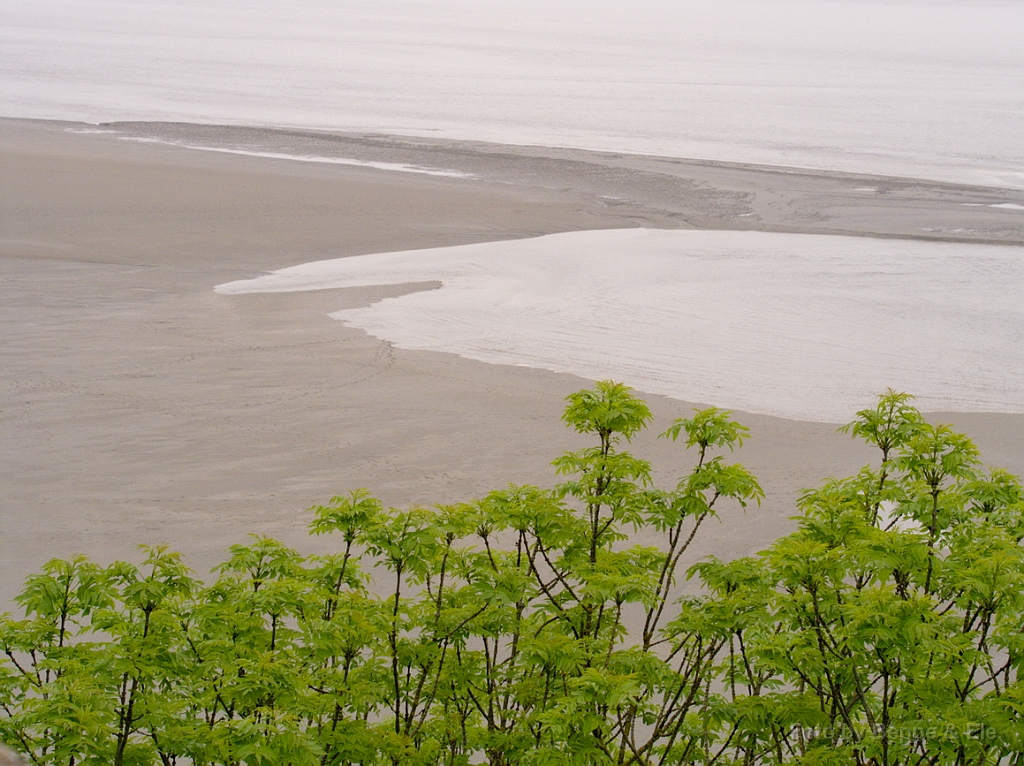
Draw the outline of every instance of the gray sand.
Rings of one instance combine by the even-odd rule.
[[[0,602],[18,592],[22,578],[50,557],[84,553],[102,562],[134,556],[137,543],[171,543],[201,575],[248,532],[270,533],[305,551],[328,550],[332,541],[306,537],[307,507],[355,487],[366,487],[390,505],[466,500],[509,482],[554,483],[550,459],[585,442],[558,423],[563,397],[590,381],[536,370],[487,365],[444,354],[402,351],[326,317],[327,312],[434,285],[230,297],[213,294],[213,285],[325,257],[516,238],[572,230],[631,226],[741,228],[1021,244],[1024,236],[1020,213],[983,205],[1019,201],[1020,193],[943,184],[569,151],[402,139],[169,126],[118,126],[125,132],[224,146],[244,140],[269,152],[281,149],[458,170],[478,176],[467,180],[231,155],[68,132],[61,124],[0,120]],[[732,509],[703,536],[700,552],[731,556],[754,552],[790,528],[794,493],[831,475],[848,475],[875,455],[828,425],[737,413],[754,434],[738,457],[761,478],[768,500],[745,515]],[[974,436],[988,462],[1024,473],[1023,416],[944,414],[937,416]],[[666,482],[689,463],[680,446],[644,437],[634,445]],[[658,429],[693,405],[650,395]]]

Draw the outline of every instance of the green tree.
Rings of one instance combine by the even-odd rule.
[[[879,464],[801,494],[797,530],[758,555],[727,562],[706,558],[685,572],[697,587],[680,596],[681,562],[704,526],[726,504],[742,508],[763,498],[755,477],[727,458],[749,435],[727,412],[712,408],[672,422],[662,436],[685,444],[693,462],[671,490],[652,486],[651,466],[622,449],[652,421],[647,405],[621,384],[603,382],[568,397],[565,424],[594,441],[553,461],[560,481],[553,489],[512,485],[472,502],[428,508],[388,509],[361,489],[312,509],[311,533],[337,536],[337,553],[307,557],[265,536],[234,547],[209,586],[196,580],[175,553],[145,547],[141,566],[117,562],[104,569],[81,558],[49,562],[18,597],[24,619],[0,618],[0,735],[40,765],[193,763],[197,766],[555,764],[660,766],[670,764],[1021,764],[1024,750],[1024,547],[1024,489],[1008,472],[982,469],[974,444],[948,427],[927,424],[906,394],[889,391],[843,430],[879,447]],[[660,543],[644,547],[630,542],[638,530]]]
[[[909,397],[891,391],[844,429],[877,445],[882,453],[881,465],[844,481],[833,480],[801,497],[798,531],[776,542],[760,559],[700,566],[706,583],[726,572],[756,567],[759,575],[744,584],[748,603],[759,605],[758,631],[747,639],[749,695],[756,696],[758,678],[769,676],[775,689],[769,711],[752,718],[743,760],[879,764],[939,763],[948,764],[1019,762],[1021,753],[1020,662],[1024,557],[1020,544],[1021,484],[1004,472],[981,473],[974,444],[946,427],[928,425],[909,404]],[[748,698],[737,709],[750,708]]]

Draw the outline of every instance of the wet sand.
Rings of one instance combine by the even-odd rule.
[[[102,562],[134,556],[137,543],[170,543],[202,575],[249,531],[276,536],[306,551],[327,550],[332,541],[306,537],[307,507],[355,487],[366,487],[391,505],[467,500],[507,482],[553,484],[552,457],[586,443],[559,423],[563,397],[590,381],[526,368],[487,365],[444,354],[402,351],[329,318],[326,313],[434,284],[269,295],[214,295],[213,285],[316,259],[524,237],[572,230],[637,226],[754,229],[1022,244],[1022,213],[990,204],[1020,204],[1020,192],[914,181],[561,150],[389,138],[170,126],[117,126],[126,135],[224,147],[235,143],[371,162],[397,162],[473,174],[472,180],[245,156],[68,132],[66,124],[0,121],[0,599],[6,603],[26,576],[50,557],[84,553]],[[830,475],[849,475],[875,455],[828,425],[737,413],[753,435],[737,457],[760,477],[768,499],[744,515],[732,508],[703,536],[700,552],[734,557],[758,550],[791,527],[794,493]],[[947,413],[936,416],[975,437],[987,462],[1024,474],[1023,416]],[[690,463],[680,447],[645,435],[634,446],[666,483]],[[650,395],[657,431],[693,405]]]

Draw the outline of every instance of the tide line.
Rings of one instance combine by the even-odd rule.
[[[112,134],[122,140],[143,143],[150,143],[180,147],[185,149],[300,162],[328,164],[362,167],[382,170],[471,180],[477,178],[476,175],[459,171],[425,167],[401,163],[366,161],[352,158],[294,154],[283,152],[271,152],[248,148],[209,146],[153,137],[124,135],[115,130],[72,128],[70,132],[85,134]]]

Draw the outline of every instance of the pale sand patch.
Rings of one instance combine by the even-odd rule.
[[[186,552],[188,562],[202,574],[249,531],[275,535],[307,551],[329,549],[331,540],[306,538],[304,509],[336,493],[364,485],[391,504],[466,500],[508,481],[553,484],[550,459],[584,442],[558,423],[564,395],[588,383],[572,376],[471,362],[448,354],[399,351],[328,318],[326,313],[432,285],[235,297],[213,294],[214,285],[307,261],[363,253],[444,246],[581,229],[665,224],[651,203],[660,192],[647,188],[648,199],[609,206],[566,176],[561,188],[461,180],[210,153],[65,132],[55,126],[0,122],[2,231],[0,243],[0,599],[7,601],[46,558],[83,552],[103,562],[134,555],[135,544],[167,542]],[[754,436],[738,457],[760,477],[769,496],[763,507],[744,515],[732,510],[708,529],[699,550],[728,556],[756,551],[790,527],[793,493],[831,474],[848,475],[874,455],[827,425],[739,414]],[[942,415],[975,437],[989,462],[1024,472],[1020,415]],[[668,482],[688,461],[676,445],[644,436],[635,446]],[[672,205],[704,205],[705,216],[720,221],[747,211],[741,205],[723,213],[706,185],[715,168],[702,165],[700,187],[691,199],[673,191]],[[649,396],[659,427],[688,410],[686,403]],[[784,175],[749,171],[741,182],[785,200],[775,181]],[[445,162],[396,155],[393,161],[445,168]],[[724,168],[725,183],[739,183],[736,168]],[[897,226],[898,215],[885,213],[884,226]],[[867,207],[850,219],[871,222]],[[796,210],[812,207],[804,191]]]

